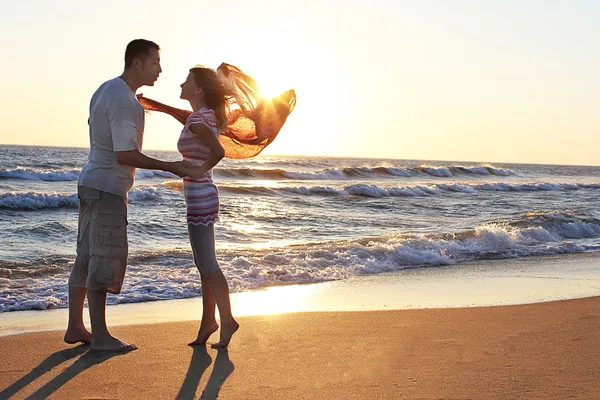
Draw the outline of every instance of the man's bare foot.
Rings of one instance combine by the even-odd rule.
[[[127,352],[132,351],[137,349],[137,346],[128,344],[112,336],[107,337],[98,339],[91,339],[91,350],[97,351],[120,352]]]
[[[205,345],[208,339],[212,334],[218,330],[219,326],[216,322],[212,324],[207,327],[201,326],[196,339],[192,342],[188,343],[189,346],[192,346]]]
[[[220,335],[220,341],[217,343],[211,345],[212,349],[226,348],[228,345],[233,335],[239,328],[239,324],[234,320],[229,323],[222,323]]]
[[[69,327],[66,332],[64,336],[64,341],[69,344],[74,344],[79,343],[90,344],[92,334],[83,326],[80,327],[74,328]]]

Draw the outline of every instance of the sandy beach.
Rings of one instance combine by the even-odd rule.
[[[137,344],[141,349],[124,355],[96,354],[89,352],[87,346],[72,347],[62,344],[60,331],[1,337],[2,365],[0,373],[0,398],[131,399],[206,398],[237,399],[597,399],[600,395],[600,316],[600,297],[525,305],[488,307],[383,311],[302,313],[240,318],[242,328],[231,344],[228,352],[189,348],[185,344],[193,335],[197,325],[193,321],[116,327],[114,331],[119,337]]]
[[[115,335],[140,347],[137,351],[121,355],[91,353],[88,346],[68,346],[61,341],[67,313],[65,309],[0,314],[0,398],[115,399],[215,399],[333,399],[600,399],[600,299],[598,287],[598,257],[594,254],[479,262],[458,267],[411,270],[312,285],[289,286],[235,294],[231,297],[242,327],[225,353],[206,348],[191,349],[185,344],[195,336],[201,298],[114,306],[108,308],[109,322]],[[209,342],[219,340],[215,334]]]

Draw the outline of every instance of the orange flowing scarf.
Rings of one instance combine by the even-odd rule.
[[[289,90],[276,97],[266,99],[259,95],[258,87],[255,81],[236,67],[223,63],[218,67],[217,72],[222,74],[232,85],[234,93],[226,110],[228,125],[228,130],[220,132],[220,142],[225,151],[225,157],[235,159],[249,158],[257,155],[275,139],[296,104],[296,95],[294,90]],[[191,111],[175,108],[140,95],[138,98],[145,110],[162,112],[172,116],[181,123],[185,123]]]

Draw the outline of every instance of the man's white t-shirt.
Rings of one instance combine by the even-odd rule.
[[[117,77],[102,84],[92,97],[90,105],[89,133],[90,141],[90,152],[87,163],[81,172],[78,184],[125,197],[133,185],[134,180],[135,168],[117,163],[116,152],[135,150],[141,151],[144,127],[144,109],[129,86],[121,78]]]

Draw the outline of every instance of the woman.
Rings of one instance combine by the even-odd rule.
[[[190,345],[204,345],[212,333],[218,329],[215,316],[215,305],[219,308],[222,326],[220,340],[213,348],[226,347],[239,326],[233,317],[231,311],[228,285],[215,257],[214,224],[218,217],[219,205],[218,191],[212,180],[211,170],[224,156],[233,159],[243,159],[256,156],[275,139],[296,104],[295,90],[288,90],[278,96],[268,99],[261,96],[257,83],[237,67],[223,63],[215,71],[199,66],[192,68],[186,80],[182,85],[181,98],[189,101],[193,112],[172,107],[139,95],[138,99],[146,110],[162,112],[172,116],[184,125],[177,147],[186,161],[193,165],[191,178],[184,178],[184,193],[187,205],[188,230],[195,262],[201,274],[203,303],[203,314],[197,338]]]
[[[193,178],[184,178],[184,194],[187,206],[187,219],[189,236],[195,263],[201,275],[203,306],[202,318],[197,338],[188,345],[205,345],[208,339],[219,327],[216,321],[215,306],[219,308],[221,323],[220,341],[211,347],[216,348],[226,348],[239,325],[233,317],[231,310],[228,284],[216,258],[214,224],[218,220],[219,204],[218,191],[212,180],[212,168],[224,157],[225,152],[219,141],[219,132],[227,129],[228,124],[226,110],[229,95],[223,82],[212,69],[197,66],[191,69],[186,80],[181,86],[181,98],[189,101],[193,111],[187,119],[178,142],[178,149],[185,160],[194,165],[192,174]]]

